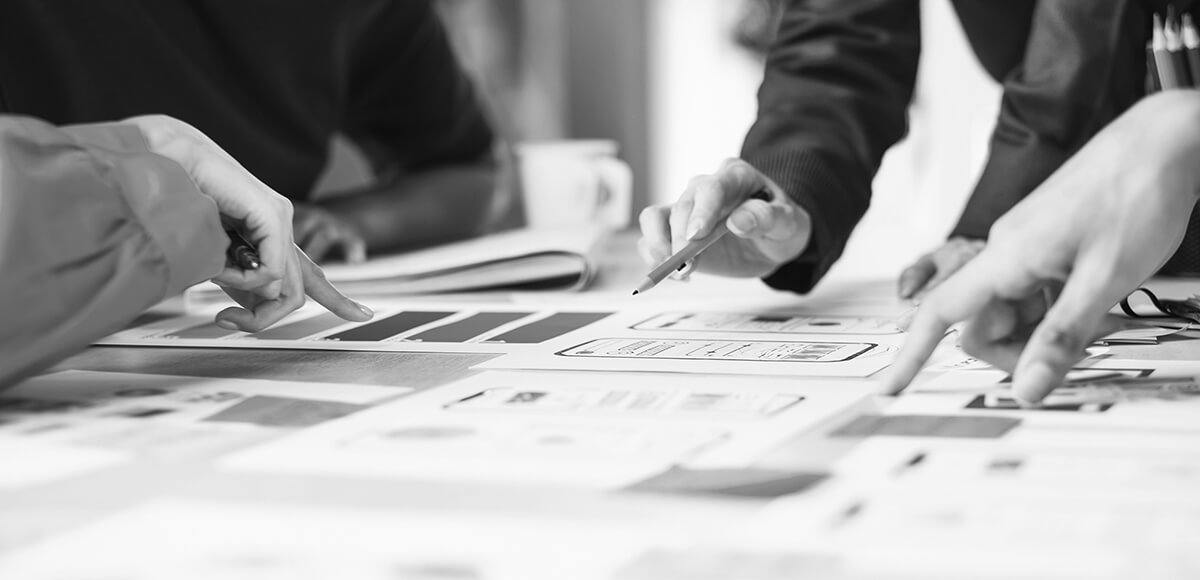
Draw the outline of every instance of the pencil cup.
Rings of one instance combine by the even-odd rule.
[[[522,185],[527,226],[533,229],[556,230],[596,226],[612,229],[621,229],[629,225],[632,200],[632,173],[628,164],[617,158],[618,144],[608,140],[572,140],[520,143],[516,148]]]

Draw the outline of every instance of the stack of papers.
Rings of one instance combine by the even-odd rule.
[[[500,233],[469,240],[391,256],[376,257],[361,264],[336,264],[323,267],[328,279],[345,293],[355,296],[386,296],[493,290],[531,289],[576,291],[585,288],[597,274],[593,251],[604,235],[603,230],[541,231],[523,229]],[[203,284],[192,291],[203,297],[221,291],[214,284]]]

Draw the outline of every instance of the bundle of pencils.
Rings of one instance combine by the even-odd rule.
[[[1200,87],[1200,35],[1190,14],[1183,14],[1182,19],[1178,17],[1173,6],[1170,6],[1165,19],[1156,13],[1153,20],[1152,38],[1147,47],[1147,60],[1149,75],[1150,91]]]

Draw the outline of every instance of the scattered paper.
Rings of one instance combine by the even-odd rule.
[[[285,428],[306,427],[357,412],[379,402],[405,395],[410,389],[391,387],[241,379],[222,379],[84,371],[66,371],[33,378],[0,394],[0,434],[44,442],[170,457],[206,452],[256,440],[261,433]]]
[[[681,530],[667,530],[645,522],[633,526],[600,519],[583,521],[531,516],[342,509],[289,505],[255,505],[198,500],[160,499],[18,552],[0,556],[0,577],[30,580],[72,579],[185,580],[248,578],[294,580],[344,578],[363,580],[519,580],[606,579],[642,551],[666,540],[668,547],[684,536]]]
[[[426,480],[454,480],[617,489],[642,481],[679,464],[696,468],[743,467],[787,438],[837,416],[869,395],[866,387],[845,386],[838,388],[780,380],[737,381],[722,377],[540,373],[485,373],[435,390],[424,392],[230,456],[221,463],[226,469]]]

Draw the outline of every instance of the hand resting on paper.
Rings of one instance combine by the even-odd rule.
[[[958,237],[954,237],[937,249],[924,255],[902,272],[898,284],[898,293],[901,298],[911,298],[918,297],[932,289],[961,268],[981,251],[985,245],[985,241]]]
[[[297,204],[294,209],[293,224],[295,237],[300,248],[313,260],[320,263],[332,258],[341,257],[348,263],[360,263],[366,260],[367,248],[365,239],[355,226],[332,211],[315,205],[305,204]]]
[[[965,320],[962,343],[967,352],[1014,372],[1014,396],[1027,403],[1037,403],[1059,384],[1071,366],[1083,356],[1084,348],[1109,330],[1106,320],[1108,310],[1155,272],[1180,243],[1200,186],[1200,91],[1169,91],[1146,98],[1104,129],[1033,193],[994,224],[984,250],[925,297],[910,326],[908,340],[881,387],[884,393],[895,394],[910,383],[951,325]],[[1048,310],[1044,308],[1046,295],[1054,301]]]

